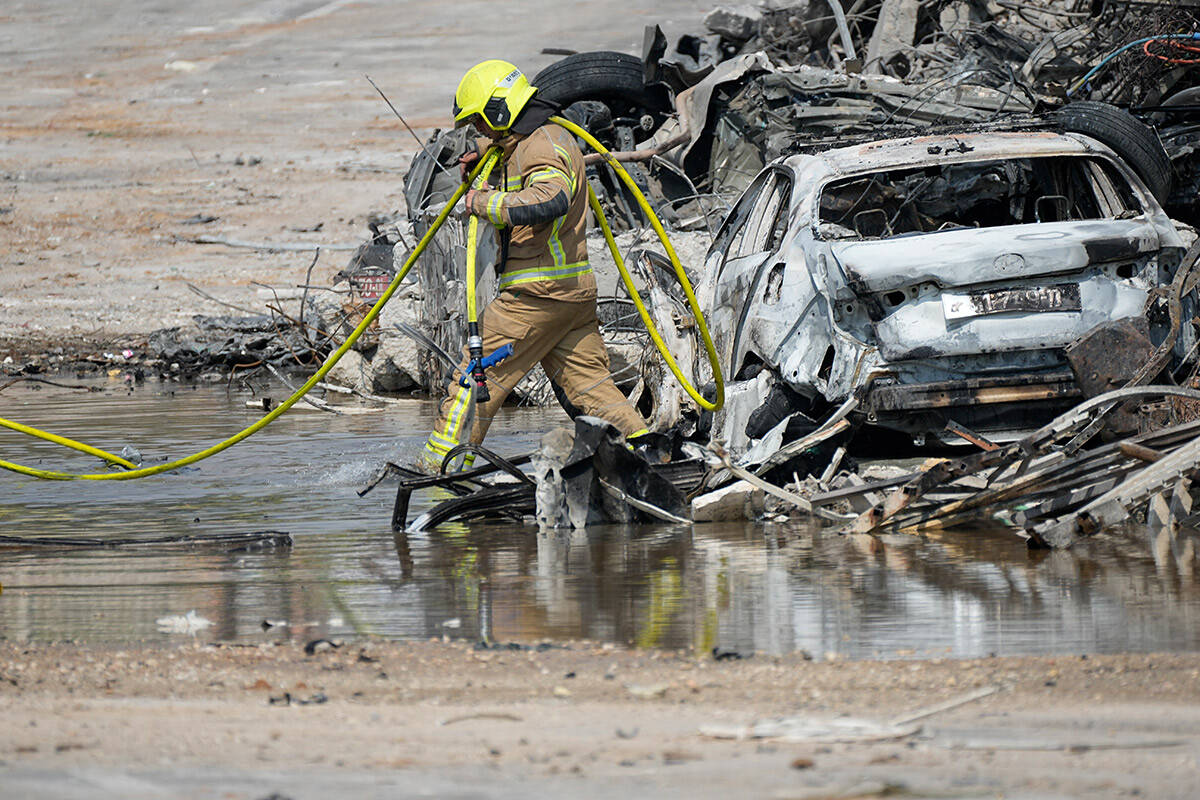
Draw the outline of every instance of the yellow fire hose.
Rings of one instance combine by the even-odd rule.
[[[467,181],[458,187],[388,287],[343,344],[329,356],[321,367],[291,396],[255,423],[230,437],[206,449],[184,458],[150,467],[137,468],[122,472],[79,474],[42,470],[6,461],[0,459],[0,468],[37,478],[53,480],[131,480],[174,470],[197,462],[226,450],[264,428],[292,407],[323,378],[365,332],[400,286],[403,279],[445,221],[468,187],[485,165],[481,162],[472,172]],[[55,441],[55,435],[5,420],[5,426],[50,441]],[[64,439],[60,444],[80,450],[89,446]],[[116,463],[123,461],[102,451],[97,451],[101,458]]]
[[[150,467],[138,468],[127,460],[91,446],[0,417],[0,426],[95,456],[111,464],[126,467],[127,471],[81,474],[43,470],[0,459],[0,468],[37,478],[51,480],[132,480],[175,470],[218,454],[258,432],[285,413],[317,385],[365,332],[380,313],[468,188],[482,175],[487,176],[499,158],[499,148],[489,149],[464,182],[457,188],[390,284],[346,340],[296,392],[259,420],[225,440],[184,458]],[[605,147],[581,127],[557,115],[550,119],[582,139],[593,149],[602,155],[633,194],[665,248],[695,318],[713,373],[716,386],[716,399],[709,402],[683,375],[650,317],[626,267],[595,194],[589,185],[589,203],[596,215],[625,286],[657,348],[680,385],[696,403],[706,410],[720,410],[724,401],[724,383],[713,342],[689,281],[659,219],[634,181]],[[468,231],[467,286],[468,320],[477,325],[475,286],[477,218],[472,214]]]
[[[20,423],[0,418],[0,427],[5,427],[21,433],[61,445],[65,447],[95,456],[107,462],[130,469],[137,469],[136,465],[119,456],[113,455],[97,448],[51,433],[46,432]]]
[[[479,217],[471,213],[467,231],[466,270],[467,320],[468,336],[467,342],[469,365],[472,374],[469,378],[475,381],[473,401],[489,401],[490,395],[486,383],[482,361],[484,357],[482,350],[482,341],[478,324],[478,311],[476,299],[478,237]],[[471,184],[476,188],[482,188],[499,159],[500,149],[493,146],[488,151],[484,159],[484,164],[476,182]]]
[[[599,141],[581,127],[563,117],[555,116],[550,119],[585,141],[593,150],[602,155],[632,193],[652,226],[666,252],[692,312],[711,366],[716,387],[716,397],[712,402],[702,396],[683,375],[649,315],[620,254],[609,225],[592,188],[588,185],[589,201],[603,232],[610,251],[629,295],[633,301],[649,334],[670,370],[680,385],[701,408],[711,411],[719,410],[724,404],[724,382],[715,347],[689,280],[656,214],[636,183],[624,168]]]

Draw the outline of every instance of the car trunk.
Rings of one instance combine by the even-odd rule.
[[[1155,227],[1144,219],[1042,223],[981,229],[967,228],[873,240],[832,243],[829,248],[857,292],[884,293],[931,282],[941,288],[966,287],[1014,279],[1076,274],[1091,265],[1132,262],[1157,252],[1161,244]]]
[[[1139,219],[1034,224],[984,229],[962,229],[875,241],[835,243],[829,247],[855,293],[870,311],[881,356],[889,361],[1066,346],[1099,324],[1142,314],[1148,284],[1141,276],[1147,260],[1159,250],[1159,238],[1153,226]]]

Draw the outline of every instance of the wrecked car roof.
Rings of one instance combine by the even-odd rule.
[[[788,157],[782,162],[813,179],[825,176],[847,175],[879,167],[896,168],[927,165],[933,163],[973,162],[1015,157],[1038,157],[1100,154],[1113,157],[1112,151],[1100,143],[1079,135],[1042,130],[1028,131],[940,134],[873,141],[829,150],[815,154],[801,154]]]

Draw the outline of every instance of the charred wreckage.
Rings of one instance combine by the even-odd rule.
[[[401,479],[393,525],[421,530],[443,521],[499,514],[552,526],[654,519],[669,522],[802,512],[863,532],[910,531],[999,519],[1035,545],[1065,546],[1103,527],[1144,515],[1177,551],[1184,547],[1197,452],[1197,225],[1200,221],[1200,2],[996,0],[772,0],[764,7],[716,8],[706,19],[707,31],[670,44],[656,26],[647,30],[642,58],[614,52],[572,53],[531,79],[540,92],[619,155],[693,259],[687,264],[729,380],[725,408],[704,414],[670,383],[647,351],[628,298],[615,289],[599,305],[617,376],[658,433],[653,453],[631,453],[609,425],[586,417],[548,436],[537,454],[513,461],[469,444],[490,465],[430,478],[389,464],[363,492],[391,474]],[[592,158],[588,178],[619,225],[656,322],[699,386],[711,378],[693,337],[694,322],[659,253],[642,244],[644,221],[604,162]],[[457,352],[462,342],[462,225],[444,229],[420,264],[411,317],[425,334],[413,380],[433,391],[445,376],[444,352]],[[420,236],[458,181],[453,165],[468,132],[436,133],[417,155],[404,183],[408,215],[378,229],[376,271],[405,254],[403,227]],[[856,468],[865,456],[888,454],[901,444],[937,454],[921,470],[884,475]],[[408,522],[409,492],[434,484],[459,496]],[[520,403],[553,402],[556,387],[544,376],[530,376],[514,395]]]

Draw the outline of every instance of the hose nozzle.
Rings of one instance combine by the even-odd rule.
[[[513,354],[514,348],[512,343],[507,343],[486,356],[482,356],[482,341],[478,336],[468,338],[468,348],[470,359],[464,376],[459,379],[459,385],[469,389],[473,380],[476,390],[476,400],[485,402],[490,399],[490,393],[487,388],[486,381],[485,369],[499,363]]]
[[[468,339],[468,350],[470,361],[470,373],[475,385],[477,402],[486,402],[490,400],[490,393],[487,387],[483,361],[482,340],[477,331],[472,329]]]

